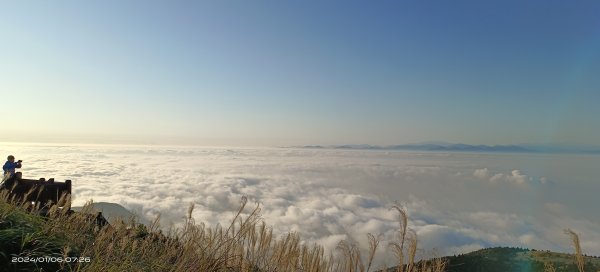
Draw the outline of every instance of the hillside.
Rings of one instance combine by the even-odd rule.
[[[504,272],[508,271],[521,272],[544,272],[544,263],[548,262],[553,264],[557,271],[574,272],[578,271],[573,254],[566,254],[547,251],[531,250],[528,249],[499,247],[500,248],[488,248],[461,255],[447,257],[448,263],[446,271],[477,272]],[[584,256],[585,264],[585,271],[591,271],[595,272],[600,270],[600,258]]]

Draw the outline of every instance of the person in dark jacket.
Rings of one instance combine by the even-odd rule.
[[[15,175],[15,169],[17,168],[21,168],[22,166],[22,160],[17,160],[19,161],[15,162],[15,158],[13,155],[9,155],[7,158],[7,160],[3,167],[4,173],[5,176],[9,175],[11,176]]]

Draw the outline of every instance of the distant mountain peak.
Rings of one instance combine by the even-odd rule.
[[[365,144],[356,144],[334,145],[325,146],[319,145],[309,145],[297,147],[298,148],[348,149],[363,150],[395,150],[418,151],[431,151],[454,152],[496,152],[519,153],[573,153],[600,154],[600,147],[588,146],[564,145],[541,145],[537,144],[509,145],[482,145],[484,144],[475,145],[459,143],[450,143],[438,141],[425,142],[408,144],[380,146]]]

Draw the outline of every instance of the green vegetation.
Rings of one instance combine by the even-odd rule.
[[[67,241],[61,236],[51,236],[44,232],[45,221],[42,217],[23,212],[14,206],[4,202],[0,202],[0,267],[10,267],[12,257],[17,256],[27,257],[36,256],[62,256],[61,249],[66,245]],[[56,270],[60,268],[57,262],[40,265],[49,270]],[[27,263],[19,267],[23,270],[28,269],[33,270],[39,267],[34,263]]]
[[[498,247],[500,248],[488,248],[469,253],[456,256],[447,257],[448,266],[447,267],[448,271],[455,271],[474,272],[478,271],[493,272],[497,271],[500,272],[510,271],[537,272],[552,271],[545,268],[551,266],[557,271],[571,271],[575,272],[580,271],[577,264],[574,254],[557,253],[548,251],[541,251],[517,248]],[[582,256],[585,264],[585,271],[596,271],[600,270],[600,258],[588,257]]]

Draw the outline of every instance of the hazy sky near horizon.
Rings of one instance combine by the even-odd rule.
[[[435,2],[383,1],[370,2],[348,1],[79,1],[44,2],[2,1],[0,5],[0,87],[3,121],[0,140],[257,145],[369,143],[381,145],[436,140],[481,144],[550,143],[600,144],[600,76],[600,1],[504,1],[492,3],[483,1],[441,1]]]

